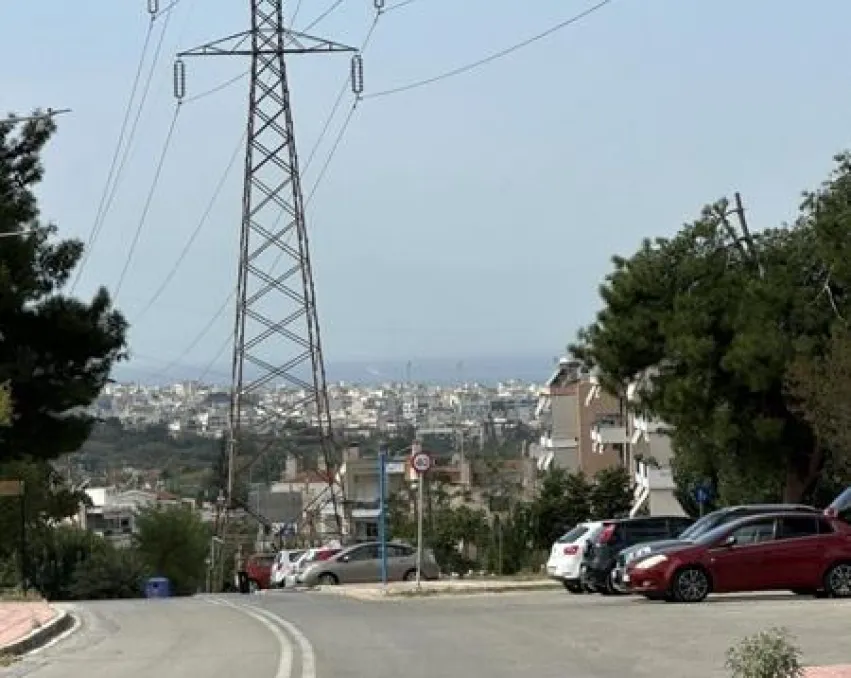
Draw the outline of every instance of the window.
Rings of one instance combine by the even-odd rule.
[[[736,529],[730,534],[736,538],[736,545],[740,546],[766,542],[774,539],[774,518],[770,519],[765,519],[749,523]]]
[[[352,550],[348,555],[348,559],[351,561],[361,561],[377,559],[379,558],[378,549],[378,545],[365,545]]]
[[[416,550],[408,546],[396,544],[389,544],[386,546],[388,558],[401,558],[413,556]]]
[[[830,522],[826,520],[822,519],[818,519],[819,534],[834,534],[834,529]]]
[[[680,538],[686,540],[692,540],[708,532],[721,524],[728,512],[721,510],[710,513],[704,516],[694,523],[680,534]]]
[[[818,526],[818,522],[814,516],[799,516],[782,518],[780,522],[780,530],[779,539],[789,539],[813,536],[817,535],[819,531]]]
[[[627,539],[634,542],[639,542],[658,539],[664,539],[670,536],[667,520],[647,520],[645,521],[636,521],[625,524],[628,535]]]
[[[686,518],[673,518],[668,520],[670,534],[675,537],[678,537],[693,524],[693,520]]]
[[[588,526],[580,525],[575,527],[558,539],[558,543],[573,543],[588,532]]]

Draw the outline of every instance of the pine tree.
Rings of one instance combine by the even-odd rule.
[[[17,125],[0,124],[0,234],[19,234],[0,238],[0,383],[8,383],[15,414],[10,426],[0,429],[0,462],[26,458],[49,460],[78,449],[90,433],[94,420],[83,412],[99,395],[115,363],[125,357],[126,321],[113,307],[106,289],[99,289],[88,302],[70,297],[63,290],[82,255],[82,242],[58,239],[56,225],[42,223],[35,191],[43,176],[41,154],[56,128],[52,120],[44,118]]]

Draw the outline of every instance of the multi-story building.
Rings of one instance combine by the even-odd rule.
[[[609,449],[617,451],[625,467],[634,475],[635,500],[631,512],[632,517],[644,511],[652,515],[683,515],[684,511],[675,496],[675,485],[671,468],[673,454],[668,427],[662,422],[649,417],[640,412],[639,391],[648,385],[651,374],[647,372],[628,387],[624,398],[618,399],[622,406],[619,414],[596,425],[592,434],[597,449],[604,451]],[[592,397],[600,400],[610,398],[592,376],[594,385]]]
[[[538,460],[540,470],[556,467],[582,472],[591,476],[603,469],[623,463],[623,436],[616,438],[614,432],[605,428],[616,424],[623,415],[623,407],[618,399],[598,391],[596,380],[582,368],[578,361],[563,359],[558,368],[542,389],[536,413],[541,434],[539,442],[530,446],[530,455]],[[601,445],[597,442],[599,430],[606,430],[607,440],[612,439],[608,445]]]

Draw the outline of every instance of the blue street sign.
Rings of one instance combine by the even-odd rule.
[[[708,503],[713,497],[713,489],[711,485],[704,483],[696,487],[694,491],[694,497],[698,504],[702,505]]]

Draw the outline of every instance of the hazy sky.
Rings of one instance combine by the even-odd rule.
[[[500,61],[422,89],[362,102],[308,213],[327,360],[557,354],[598,308],[597,288],[614,252],[630,253],[645,235],[670,235],[710,200],[741,190],[756,229],[792,218],[800,191],[823,180],[831,166],[831,155],[851,143],[851,90],[847,85],[847,27],[851,22],[849,0],[615,0],[591,17]],[[5,1],[0,9],[3,110],[25,112],[35,107],[70,107],[48,156],[43,211],[67,235],[87,238],[94,221],[147,27],[146,0]],[[155,372],[181,354],[221,305],[234,285],[241,187],[241,162],[237,162],[211,217],[162,300],[141,314],[199,220],[244,130],[246,82],[183,107],[169,155],[118,303],[131,321],[135,368]],[[382,17],[365,57],[366,93],[438,74],[530,36],[594,3],[569,0],[419,0]],[[78,290],[88,295],[99,285],[115,286],[140,216],[174,107],[170,69],[175,51],[247,28],[248,1],[183,0],[176,6],[129,161]],[[309,153],[348,68],[348,57],[306,56],[290,61],[297,132],[302,158]],[[372,19],[372,0],[348,0],[311,32],[360,45]],[[210,58],[188,63],[189,96],[215,86],[248,67],[241,58]],[[233,324],[229,309],[182,363],[205,366],[220,350]],[[295,26],[302,27],[330,6],[333,0],[305,0]],[[309,190],[334,137],[330,135],[304,182]]]

